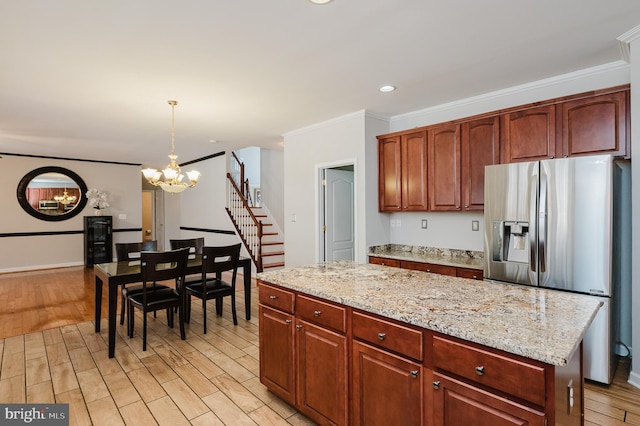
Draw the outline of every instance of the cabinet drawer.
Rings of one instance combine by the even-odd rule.
[[[385,266],[396,267],[401,267],[400,263],[401,264],[400,260],[387,258],[369,256],[369,263],[373,264],[377,264]]]
[[[259,282],[259,303],[290,313],[294,313],[294,295],[292,292],[288,291],[268,285],[262,282]]]
[[[456,267],[436,264],[408,261],[402,261],[401,267],[408,269],[421,271],[444,275],[452,276],[456,276]]]
[[[298,295],[296,302],[296,316],[307,321],[344,333],[346,332],[346,309],[335,305],[304,296]]]
[[[352,319],[352,325],[353,337],[375,345],[420,361],[423,359],[423,339],[422,332],[393,322],[357,312],[353,312]]]
[[[472,381],[501,391],[541,406],[545,405],[545,371],[543,367],[498,354],[490,352],[437,336],[433,336],[433,361],[434,369],[441,369]]]
[[[482,280],[483,278],[483,271],[481,270],[472,269],[468,268],[456,268],[456,276],[458,277],[474,279],[478,280]]]

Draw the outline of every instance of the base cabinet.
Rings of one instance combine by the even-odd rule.
[[[295,401],[294,351],[293,315],[264,306],[260,304],[259,308],[260,358],[260,380],[275,394],[288,403],[293,405]],[[263,336],[270,336],[266,340]]]
[[[506,426],[511,425],[528,426],[546,426],[546,417],[544,412],[540,412],[470,385],[438,373],[433,373],[433,383],[427,385],[433,387],[433,426],[457,425],[490,426]]]
[[[320,424],[341,425],[347,424],[348,403],[347,398],[347,348],[345,336],[322,328],[305,321],[296,321],[297,372],[297,407],[310,418]]]
[[[275,394],[296,408],[319,425],[348,425],[348,394],[347,390],[348,364],[347,338],[344,334],[346,327],[346,309],[306,296],[299,295],[271,286],[259,285],[260,381]]]
[[[419,425],[424,424],[422,417],[423,410],[423,377],[421,364],[409,360],[360,342],[354,340],[353,345],[352,379],[353,401],[353,424],[358,425],[376,426],[401,425]]]
[[[584,406],[581,350],[577,351],[564,367],[554,366],[381,316],[272,285],[259,280],[260,381],[275,394],[319,425],[355,425],[498,426],[521,425],[541,426],[552,425],[575,426],[583,424]]]

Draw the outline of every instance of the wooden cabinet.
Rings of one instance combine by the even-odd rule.
[[[293,305],[294,301],[294,293],[270,286],[260,286],[259,291],[259,325],[260,381],[274,393],[288,403],[293,405],[295,401],[294,345]]]
[[[468,268],[456,267],[456,276],[462,278],[475,279],[479,280],[483,280],[483,270],[474,269]]]
[[[424,387],[423,368],[420,362],[423,358],[422,335],[421,331],[395,322],[359,312],[352,312],[353,337],[352,352],[353,352],[352,365],[353,425],[423,425],[424,401],[423,391]]]
[[[625,86],[549,100],[462,119],[379,137],[379,211],[482,211],[484,207],[484,168],[488,165],[540,160],[581,155],[607,154],[630,158],[630,90]]]
[[[484,211],[484,186],[485,166],[499,164],[500,146],[500,120],[498,116],[466,122],[462,124],[461,155],[461,193],[462,211]]]
[[[556,158],[556,106],[552,104],[508,113],[503,115],[501,135],[503,151],[502,163],[508,163]]]
[[[476,269],[459,267],[423,262],[400,260],[374,256],[369,256],[369,263],[378,264],[385,266],[405,268],[405,269],[416,270],[444,275],[482,280],[483,278],[483,271]]]
[[[400,260],[393,259],[381,257],[371,256],[369,256],[369,263],[382,265],[384,266],[397,267],[401,267]]]
[[[379,142],[379,211],[424,211],[428,210],[427,173],[427,147],[426,132],[421,131],[380,139]]]
[[[563,156],[602,154],[608,153],[617,156],[627,156],[628,135],[626,131],[627,103],[627,91],[618,92],[564,102],[561,104],[562,124],[562,150]]]
[[[322,425],[344,425],[348,423],[348,397],[347,388],[348,366],[348,356],[346,332],[346,308],[306,296],[294,294],[282,289],[260,283],[259,289],[260,373],[260,381],[273,392],[288,403],[295,406],[309,418]]]
[[[582,424],[583,408],[581,350],[577,351],[564,367],[557,367],[375,314],[278,287],[259,280],[260,380],[268,389],[320,425],[432,425],[445,426],[544,425],[558,424],[574,426]]]
[[[457,124],[428,128],[428,157],[429,209],[433,211],[457,211],[461,209],[461,140],[460,131],[461,127]]]
[[[544,364],[493,350],[441,335],[434,335],[432,339],[433,361],[433,376],[431,385],[433,400],[434,425],[447,425],[470,424],[482,426],[505,425],[546,425],[549,419],[544,407],[549,403],[547,399],[549,382],[554,380],[548,376],[548,369]]]
[[[86,267],[91,267],[97,263],[113,262],[112,221],[112,216],[84,216],[84,261]]]
[[[458,425],[489,426],[501,425],[506,426],[511,425],[526,426],[547,426],[547,421],[545,413],[495,395],[489,392],[442,374],[434,373],[432,383],[427,385],[433,388],[433,426]]]

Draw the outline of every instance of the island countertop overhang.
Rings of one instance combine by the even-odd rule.
[[[348,261],[339,261],[259,273],[257,279],[279,286],[403,322],[553,365],[564,366],[576,350],[602,303],[591,297],[538,288],[451,277],[423,272]]]

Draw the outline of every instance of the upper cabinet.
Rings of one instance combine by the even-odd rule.
[[[618,87],[503,110],[488,114],[391,134],[379,136],[379,211],[482,211],[484,207],[484,170],[487,165],[540,160],[581,155],[604,154],[630,158],[629,125],[629,87]]]
[[[562,125],[562,148],[563,156],[570,156],[608,153],[618,156],[626,156],[628,144],[627,125],[627,105],[628,99],[626,91],[596,96],[561,103]]]
[[[503,151],[503,163],[507,163],[556,158],[556,126],[555,105],[541,106],[504,114],[503,119],[502,141]]]
[[[428,210],[427,183],[427,140],[425,131],[418,131],[396,136],[379,139],[379,211],[424,211]]]
[[[431,211],[456,211],[461,209],[461,127],[458,123],[451,125],[429,128],[428,133],[428,166],[429,170],[428,177],[430,201],[429,206]]]
[[[462,208],[465,211],[483,211],[484,205],[484,186],[485,166],[499,164],[500,142],[500,116],[485,118],[462,123],[461,164],[462,179],[461,184]]]

